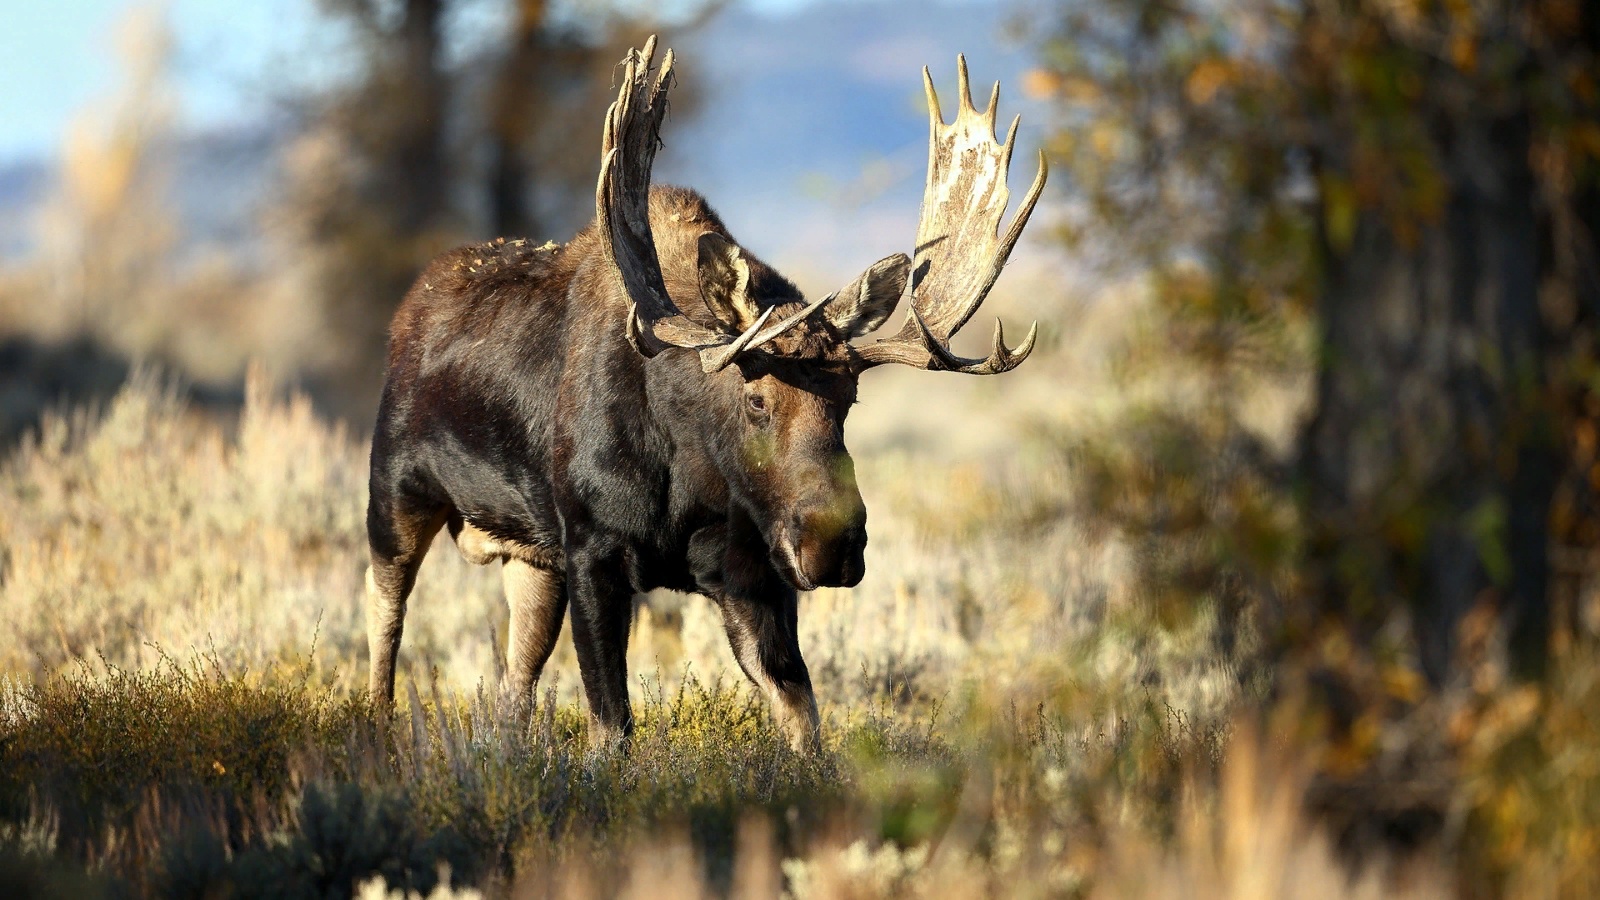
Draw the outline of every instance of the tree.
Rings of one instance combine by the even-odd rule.
[[[1600,567],[1590,564],[1554,580],[1550,558],[1600,546],[1594,519],[1595,326],[1600,308],[1596,193],[1600,180],[1600,10],[1573,0],[1392,3],[1246,0],[1224,7],[1182,0],[1120,0],[1107,6],[1061,13],[1039,82],[1057,98],[1064,125],[1057,148],[1087,203],[1068,237],[1112,233],[1132,244],[1174,321],[1201,337],[1187,347],[1223,393],[1259,361],[1259,337],[1305,315],[1313,325],[1316,388],[1296,459],[1238,462],[1297,498],[1295,574],[1253,594],[1282,610],[1278,647],[1353,646],[1364,656],[1414,656],[1435,684],[1448,683],[1467,648],[1458,639],[1470,621],[1497,622],[1517,673],[1536,678],[1548,657],[1552,600],[1594,590]],[[1212,416],[1217,434],[1237,434],[1237,416],[1223,398]],[[1260,559],[1213,559],[1216,569],[1260,570]],[[1396,622],[1413,636],[1395,647],[1380,646]]]
[[[600,137],[574,139],[571,128],[547,128],[550,122],[599,122],[607,101],[611,69],[627,47],[640,41],[650,28],[599,8],[578,17],[541,0],[512,0],[506,30],[456,62],[445,55],[451,14],[467,0],[404,0],[391,4],[368,0],[321,0],[326,13],[353,33],[359,59],[356,76],[317,98],[288,159],[289,185],[274,214],[301,269],[300,288],[318,297],[325,329],[339,336],[337,351],[320,360],[320,391],[339,411],[365,419],[375,405],[390,314],[418,271],[434,255],[454,245],[495,236],[554,237],[588,220]],[[674,96],[679,115],[693,109],[693,95]]]
[[[1600,303],[1596,284],[1559,259],[1596,261],[1594,232],[1572,227],[1592,210],[1595,150],[1574,141],[1577,123],[1594,124],[1594,86],[1582,87],[1598,59],[1593,5],[1489,3],[1426,8],[1411,20],[1375,6],[1332,19],[1320,10],[1307,15],[1308,38],[1329,43],[1370,72],[1364,81],[1338,77],[1335,60],[1309,66],[1311,105],[1335,130],[1315,147],[1323,200],[1318,253],[1324,264],[1319,312],[1324,338],[1315,416],[1307,428],[1302,453],[1306,508],[1322,606],[1373,623],[1386,605],[1407,604],[1413,611],[1423,664],[1432,681],[1444,682],[1458,653],[1458,631],[1475,606],[1496,612],[1509,640],[1511,661],[1524,676],[1541,675],[1549,641],[1553,503],[1562,474],[1568,402],[1593,370],[1592,318]]]

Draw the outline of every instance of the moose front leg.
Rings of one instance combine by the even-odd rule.
[[[574,641],[589,712],[591,747],[621,747],[632,733],[634,724],[627,689],[626,654],[632,610],[633,590],[624,575],[624,554],[620,551],[568,546],[567,580]]]
[[[737,661],[746,675],[768,698],[775,720],[796,752],[814,752],[820,748],[820,720],[808,670],[800,652],[797,636],[797,594],[791,589],[783,588],[758,601],[725,595],[715,597],[720,606],[726,632]]]

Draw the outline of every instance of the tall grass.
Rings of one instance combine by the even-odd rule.
[[[534,896],[661,895],[923,896],[962,886],[980,893],[1075,895],[1145,870],[1117,868],[1128,854],[1165,854],[1184,817],[1214,822],[1217,773],[1228,757],[1230,718],[1239,693],[1228,659],[1216,658],[1208,616],[1163,629],[1110,588],[1119,566],[1115,544],[1091,540],[1067,516],[1070,480],[1047,450],[1019,452],[1002,472],[962,465],[935,501],[925,490],[935,464],[888,452],[863,455],[863,480],[874,508],[871,579],[856,591],[819,591],[805,603],[802,636],[825,709],[826,749],[816,757],[791,754],[731,662],[716,610],[701,598],[654,597],[638,614],[631,649],[640,727],[627,756],[594,754],[585,743],[570,644],[558,653],[531,721],[507,721],[487,698],[505,625],[495,572],[466,566],[443,540],[425,566],[407,625],[401,710],[392,720],[373,714],[353,689],[362,680],[363,446],[296,399],[278,399],[257,376],[236,424],[194,414],[150,375],[139,375],[100,412],[53,417],[0,468],[1,599],[12,626],[0,641],[7,683],[0,706],[0,836],[6,877],[35,887],[171,895],[344,895],[379,877],[386,888],[427,894],[445,883]]]
[[[802,608],[802,638],[824,706],[825,747],[814,757],[791,753],[730,659],[716,610],[701,597],[652,596],[637,612],[630,652],[639,727],[626,756],[589,749],[570,643],[559,648],[532,718],[511,720],[489,699],[506,623],[495,572],[465,565],[443,539],[425,565],[407,622],[400,709],[380,716],[362,700],[363,443],[253,377],[237,422],[189,410],[153,376],[138,375],[103,410],[54,416],[0,466],[0,674],[0,895],[307,896],[386,895],[775,897],[1104,896],[1585,895],[1596,886],[1587,860],[1600,832],[1596,658],[1578,646],[1553,691],[1519,691],[1491,681],[1446,704],[1416,704],[1409,727],[1438,753],[1417,754],[1390,729],[1354,728],[1358,745],[1325,743],[1318,717],[1242,678],[1215,607],[1200,599],[1183,616],[1130,588],[1144,549],[1084,516],[1082,460],[1051,430],[966,460],[910,455],[867,429],[859,464],[874,522],[867,581],[855,591],[816,591]],[[1351,772],[1390,772],[1378,780],[1338,777]]]
[[[210,663],[187,669],[168,663],[151,672],[69,676],[6,688],[1,726],[0,887],[180,896],[345,896],[379,878],[384,888],[427,895],[447,884],[511,896],[854,897],[933,896],[1429,896],[1455,894],[1450,855],[1435,848],[1410,856],[1371,854],[1353,862],[1306,811],[1316,748],[1277,732],[1197,730],[1170,711],[1144,710],[1099,730],[1051,711],[960,712],[985,723],[981,732],[871,706],[833,730],[819,755],[795,755],[749,694],[693,681],[645,700],[628,754],[591,752],[578,711],[549,692],[528,720],[507,721],[487,698],[412,690],[392,721],[377,716],[348,694],[286,668],[269,675],[229,674]],[[1560,855],[1584,831],[1567,829],[1558,836],[1521,834],[1530,861],[1478,886],[1581,895],[1587,864]],[[1573,783],[1581,795],[1558,800],[1543,786],[1510,802],[1510,809],[1531,812],[1526,800],[1558,801],[1581,820],[1593,777]],[[1481,771],[1503,790],[1523,791],[1529,769],[1509,778]],[[1471,816],[1507,808],[1504,799],[1472,808]],[[1562,829],[1575,820],[1541,817]]]

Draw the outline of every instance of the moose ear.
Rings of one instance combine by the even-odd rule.
[[[835,298],[825,309],[826,318],[849,340],[871,332],[879,327],[892,314],[904,291],[911,261],[905,254],[894,254],[875,263],[857,279],[839,292]]]
[[[721,235],[714,233],[705,233],[700,236],[698,243],[698,276],[701,295],[710,311],[725,325],[737,333],[745,330],[761,315],[748,294],[750,276],[749,269],[738,246]]]

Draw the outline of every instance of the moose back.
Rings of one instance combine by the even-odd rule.
[[[366,578],[371,694],[383,709],[391,705],[406,601],[431,540],[445,527],[470,562],[500,562],[511,621],[503,698],[525,708],[569,610],[594,742],[620,743],[633,728],[624,660],[635,593],[657,588],[701,592],[719,606],[735,658],[767,698],[792,747],[813,749],[819,740],[817,706],[797,638],[797,594],[821,586],[853,586],[863,578],[867,518],[844,441],[844,422],[863,371],[886,362],[972,374],[1000,374],[1020,364],[1032,349],[1035,330],[1013,351],[997,323],[992,354],[976,360],[953,355],[948,342],[983,302],[1028,219],[1045,181],[1044,161],[1012,224],[1001,234],[1016,121],[1003,143],[994,134],[998,84],[984,112],[972,105],[963,58],[956,121],[946,125],[925,68],[931,124],[929,170],[914,256],[889,255],[842,289],[809,304],[793,284],[739,245],[702,197],[688,189],[650,186],[651,168],[674,71],[671,50],[657,66],[654,37],[624,60],[621,91],[604,118],[595,221],[564,246],[503,239],[446,253],[431,263],[405,297],[393,320],[386,379],[372,446],[368,522],[370,564]],[[911,311],[891,338],[852,344],[884,323],[907,293]]]

